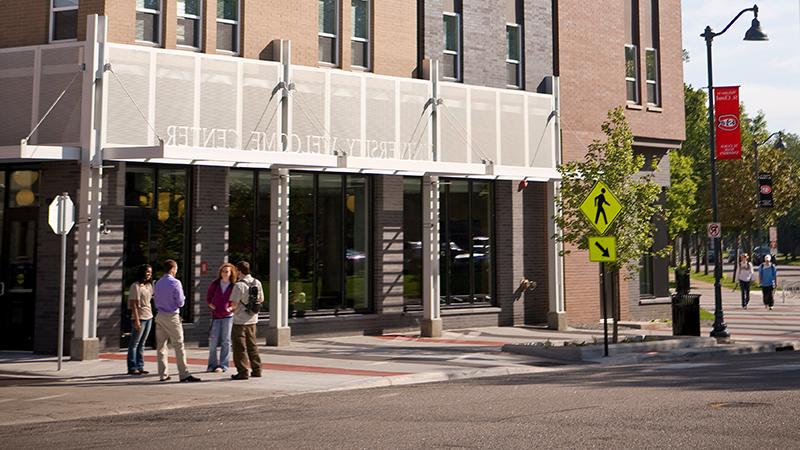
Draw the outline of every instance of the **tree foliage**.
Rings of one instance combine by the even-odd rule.
[[[580,207],[596,182],[600,179],[613,191],[623,208],[606,234],[617,237],[617,262],[608,264],[612,268],[626,268],[629,273],[637,273],[640,257],[654,254],[652,247],[655,227],[651,220],[657,214],[661,213],[662,207],[657,203],[662,188],[652,180],[653,174],[641,172],[645,165],[645,158],[641,155],[635,155],[632,148],[633,136],[622,109],[618,107],[610,111],[601,128],[605,136],[605,141],[596,140],[589,146],[584,160],[565,163],[557,167],[561,177],[560,194],[556,203],[557,213],[554,219],[563,232],[556,240],[575,245],[580,249],[588,249],[588,238],[597,235],[580,211]],[[667,248],[657,253],[664,254]]]

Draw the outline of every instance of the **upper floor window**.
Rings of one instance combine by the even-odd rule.
[[[217,42],[216,46],[217,50],[234,54],[239,54],[239,0],[217,0]]]
[[[522,60],[523,56],[522,47],[522,2],[518,0],[506,0],[506,41],[507,45],[506,64],[506,85],[510,87],[514,87],[518,88],[522,87]]]
[[[659,53],[659,13],[658,0],[645,0],[645,12],[648,19],[645,23],[646,28],[644,33],[645,45],[645,71],[647,104],[656,106],[660,104],[660,87],[659,74],[660,70]]]
[[[161,14],[161,0],[136,0],[136,40],[142,42],[160,44]]]
[[[338,0],[318,0],[318,58],[319,62],[334,65],[338,65],[338,37],[339,33],[338,18],[339,4]],[[354,36],[356,25],[354,21]]]
[[[202,0],[177,0],[177,20],[176,41],[177,45],[199,49],[202,22],[201,20]]]
[[[657,49],[651,48],[646,48],[645,53],[646,79],[647,91],[647,103],[653,105],[660,105],[660,93],[658,75],[658,53]]]
[[[461,0],[449,0],[444,2],[445,9],[443,13],[444,40],[442,72],[442,78],[461,81],[461,57],[462,53],[461,44]]]
[[[51,0],[51,6],[50,29],[50,42],[68,40],[73,40],[77,39],[77,28],[79,0]]]
[[[513,87],[520,87],[521,83],[521,38],[520,25],[516,24],[506,24],[507,47],[506,66],[507,70],[506,79],[506,85]]]
[[[625,0],[624,4],[625,22],[625,74],[627,98],[628,103],[640,104],[639,69],[639,4],[638,0]]]
[[[370,0],[351,0],[352,21],[351,54],[352,52],[351,62],[352,66],[360,67],[365,69],[369,69],[369,47],[370,25]]]

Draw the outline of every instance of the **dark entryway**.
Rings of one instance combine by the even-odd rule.
[[[39,172],[32,170],[0,170],[0,275],[0,349],[21,350],[32,350],[35,318],[36,274],[36,252],[38,217],[38,198]]]

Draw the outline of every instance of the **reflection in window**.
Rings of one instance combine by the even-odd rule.
[[[78,18],[78,14],[79,0],[51,0],[51,15],[50,19],[51,27],[50,41],[73,40],[77,38]]]
[[[368,178],[360,175],[316,174],[293,172],[290,179],[290,257],[290,310],[299,317],[305,315],[307,311],[330,310],[369,311],[369,231],[369,187]]]
[[[443,12],[444,42],[442,68],[442,77],[460,81],[461,76],[460,72],[461,60],[461,16],[459,12],[453,11],[451,12]]]
[[[201,12],[201,4],[202,0],[177,0],[177,27],[176,29],[177,37],[176,41],[177,45],[185,46],[193,48],[200,48]]]
[[[137,41],[158,44],[160,43],[161,11],[161,0],[136,0],[136,32],[135,36]]]
[[[351,40],[351,64],[358,67],[369,68],[369,27],[370,23],[369,8],[369,0],[351,0],[351,6],[353,30]]]
[[[241,261],[248,261],[251,266],[252,275],[263,283],[264,288],[265,300],[269,299],[269,249],[270,205],[270,171],[236,170],[230,170],[228,177],[229,189],[229,216],[228,261],[235,264]],[[266,312],[267,304],[262,311]]]
[[[639,90],[639,0],[624,0],[625,46],[625,73],[627,101],[631,103],[640,104]]]
[[[422,178],[404,177],[403,210],[403,235],[404,239],[403,262],[404,290],[404,308],[420,307],[422,296],[422,194]]]
[[[440,291],[442,303],[449,305],[480,304],[491,304],[493,287],[492,272],[492,256],[491,252],[493,232],[492,217],[492,191],[490,182],[450,179],[440,184],[440,274]]]
[[[161,268],[164,260],[173,259],[179,264],[177,278],[181,280],[185,291],[190,285],[190,271],[188,252],[190,235],[187,230],[189,225],[189,203],[188,192],[189,177],[186,168],[156,168],[145,166],[129,166],[124,170],[126,183],[123,250],[123,291],[127,296],[127,289],[135,279],[138,266],[142,264],[150,264],[154,270],[154,277],[164,276]],[[184,321],[192,321],[192,295],[187,295],[186,303],[181,310],[181,315]],[[123,328],[129,322],[123,321]]]
[[[10,183],[9,188],[9,198],[8,207],[33,207],[38,206],[39,196],[40,172],[33,170],[17,170],[11,172],[9,179]]]
[[[318,61],[333,65],[338,65],[338,0],[318,0]]]
[[[239,52],[239,4],[238,0],[217,0],[217,50],[235,54]]]

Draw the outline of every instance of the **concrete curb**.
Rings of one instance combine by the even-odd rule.
[[[502,347],[503,352],[561,360],[574,361],[588,361],[603,357],[605,347],[601,344],[581,345],[570,345],[576,341],[566,341],[560,345],[543,345],[538,340],[529,343],[517,344],[507,344]],[[608,348],[609,357],[622,354],[656,352],[668,351],[685,348],[703,348],[717,346],[715,338],[689,337],[676,337],[672,338],[646,342],[610,344]],[[657,336],[645,336],[655,338]]]
[[[599,357],[588,361],[606,364],[634,364],[644,362],[650,362],[680,360],[695,360],[709,357],[764,353],[779,351],[800,351],[800,341],[784,341],[786,342],[743,344],[731,343],[702,348],[683,348],[664,353],[655,352],[645,353],[629,353],[607,358]]]

